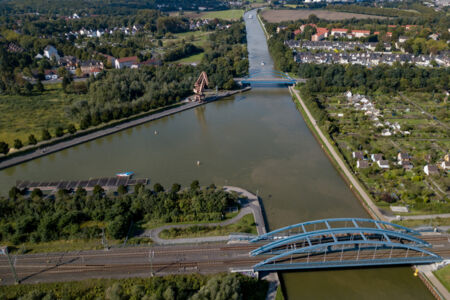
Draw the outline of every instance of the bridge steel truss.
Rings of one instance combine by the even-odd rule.
[[[263,71],[259,71],[251,73],[246,77],[241,79],[240,82],[242,84],[286,84],[293,85],[297,83],[297,81],[291,77],[286,73],[279,71],[273,71],[267,72]]]
[[[254,271],[269,271],[348,267],[430,263],[442,261],[441,257],[427,249],[431,247],[429,243],[416,236],[418,232],[399,225],[377,220],[354,218],[343,218],[339,219],[327,219],[301,223],[279,229],[260,236],[251,241],[256,242],[263,240],[270,240],[272,241],[250,252],[250,256],[267,255],[271,256],[254,266]],[[293,228],[302,228],[302,233],[280,236],[279,234],[285,231],[292,231]],[[325,225],[325,228],[306,231],[306,225]],[[351,227],[341,227],[333,228],[330,224],[342,222],[349,223]],[[375,225],[373,227],[361,227],[362,223]],[[382,225],[387,226],[396,230],[382,228]]]

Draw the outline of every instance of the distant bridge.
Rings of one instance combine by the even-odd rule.
[[[235,81],[242,85],[250,85],[254,84],[261,85],[295,85],[299,80],[292,77],[286,73],[278,71],[262,72],[264,71],[251,72],[247,77],[241,78],[234,78]]]
[[[399,225],[377,220],[357,218],[334,218],[301,223],[285,227],[259,236],[250,241],[254,243],[265,241],[269,242],[250,252],[250,256],[269,256],[265,259],[252,267],[256,271],[270,271],[330,268],[390,265],[407,264],[419,264],[439,262],[443,260],[441,256],[431,251],[432,244],[418,237],[420,233],[416,231]],[[440,249],[440,252],[448,256],[450,249]]]

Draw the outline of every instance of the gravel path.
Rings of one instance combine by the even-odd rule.
[[[203,226],[207,227],[218,226],[224,226],[236,223],[246,215],[252,213],[254,216],[258,234],[266,233],[265,224],[260,204],[257,196],[241,188],[229,186],[225,186],[224,190],[229,192],[233,191],[237,193],[241,196],[244,196],[241,199],[242,207],[238,215],[228,220],[221,222],[198,224],[180,224],[166,225],[152,229],[147,230],[139,236],[144,237],[148,237],[158,244],[164,245],[212,242],[225,241],[229,240],[229,236],[213,236],[209,237],[187,238],[165,239],[160,238],[159,235],[163,230],[174,228],[185,228],[193,226]],[[246,198],[249,200],[242,200]]]

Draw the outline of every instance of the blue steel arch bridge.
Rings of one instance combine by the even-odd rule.
[[[298,79],[292,78],[289,74],[279,71],[273,70],[275,71],[261,71],[251,72],[248,76],[241,78],[234,78],[235,81],[242,85],[295,85],[298,81]]]
[[[255,243],[260,246],[250,252],[250,256],[262,256],[262,261],[253,266],[253,271],[274,271],[308,269],[334,268],[411,264],[422,264],[439,262],[444,259],[433,251],[431,243],[421,238],[421,233],[403,226],[378,220],[358,218],[332,218],[300,223],[275,230],[252,239],[250,243]],[[440,249],[440,253],[450,257],[450,249]]]

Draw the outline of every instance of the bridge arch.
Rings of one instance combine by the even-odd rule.
[[[250,252],[252,256],[263,254],[286,245],[296,244],[300,242],[307,242],[311,247],[312,241],[310,240],[320,238],[320,243],[322,240],[321,236],[329,236],[329,238],[336,242],[350,238],[354,243],[360,240],[365,241],[369,241],[373,239],[373,237],[377,237],[389,242],[392,240],[408,241],[407,242],[419,245],[421,247],[429,247],[430,244],[414,236],[398,232],[383,229],[373,228],[363,228],[360,227],[356,228],[340,228],[326,229],[303,233],[276,240],[260,247]]]
[[[440,256],[423,248],[412,245],[398,243],[375,241],[366,241],[361,241],[333,242],[322,244],[309,246],[303,248],[290,250],[264,260],[253,267],[255,271],[270,271],[296,269],[319,268],[362,266],[388,265],[397,264],[409,264],[432,263],[442,261]],[[376,253],[377,249],[387,251],[391,254],[389,256],[376,258]],[[351,259],[347,259],[343,260],[344,252],[353,251],[356,256]],[[406,251],[406,255],[393,254],[394,249]],[[360,250],[375,250],[368,255],[362,256]],[[293,261],[293,256],[307,254],[307,257],[300,261],[296,257]],[[339,254],[333,259],[327,258],[326,254]],[[421,255],[408,255],[410,250]],[[345,246],[355,246],[355,248],[346,249]],[[340,249],[333,249],[334,246],[340,246]],[[289,257],[289,262],[284,261]],[[362,248],[361,245],[367,246]]]
[[[290,230],[301,229],[303,233],[309,232],[306,230],[306,226],[314,225],[314,232],[316,225],[321,225],[327,228],[332,228],[335,223],[341,223],[343,222],[351,228],[365,227],[363,226],[359,226],[363,223],[367,223],[372,224],[381,230],[381,226],[388,226],[406,233],[417,235],[421,234],[417,231],[397,224],[390,223],[385,221],[363,218],[329,218],[327,219],[322,219],[311,221],[299,223],[280,228],[259,236],[251,240],[251,242],[256,242],[261,240],[274,239],[283,232],[288,232],[288,235],[290,235]],[[284,237],[287,235],[281,235]]]
[[[442,261],[441,257],[431,251],[431,244],[421,239],[419,232],[400,225],[378,220],[358,218],[336,218],[318,220],[300,223],[278,229],[253,239],[252,242],[265,241],[269,242],[250,252],[250,256],[270,256],[254,266],[254,271],[267,271],[303,269],[385,265],[430,263]],[[293,230],[301,231],[293,234]]]

